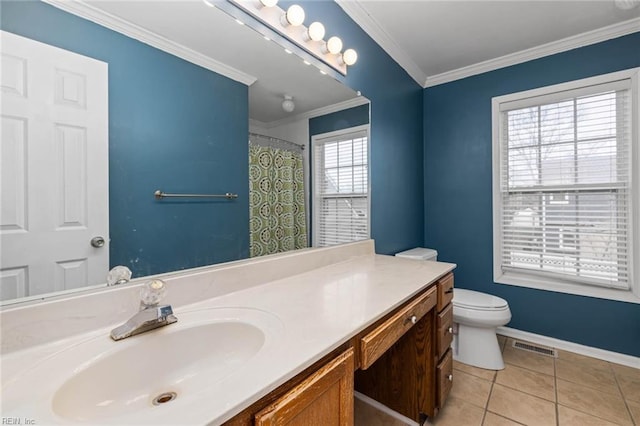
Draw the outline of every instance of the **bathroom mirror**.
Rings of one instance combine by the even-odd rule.
[[[218,9],[199,1],[95,1],[80,3],[2,1],[2,30],[105,63],[108,70],[108,163],[106,153],[96,161],[108,165],[108,177],[97,183],[84,178],[92,167],[77,167],[62,177],[72,184],[69,191],[89,195],[95,190],[108,188],[108,216],[108,233],[84,234],[77,243],[85,250],[106,252],[109,266],[124,265],[133,270],[133,278],[241,259],[249,256],[248,132],[256,132],[306,145],[305,161],[308,166],[308,119],[312,116],[330,113],[368,102],[355,92],[259,34]],[[89,278],[88,266],[78,254],[56,263],[52,273],[38,278],[19,260],[2,268],[1,304],[41,299],[64,292],[105,287],[107,264],[95,278]],[[78,74],[58,66],[62,102],[89,100],[89,86],[64,84],[85,80]],[[24,252],[38,259],[43,252],[59,253],[60,247],[43,236],[15,250],[3,242],[2,261]],[[59,135],[64,149],[57,151],[71,165],[83,151],[83,132]],[[237,199],[155,199],[154,191],[187,194],[238,194]],[[67,229],[81,228],[94,219],[83,216],[89,209],[76,208],[80,219],[65,210],[44,207],[43,215],[66,214],[71,218]],[[3,234],[19,234],[34,223],[6,226],[7,210],[3,207]],[[3,157],[7,155],[5,140],[16,140],[16,127],[3,125]],[[8,195],[6,183],[29,186],[33,179],[12,180],[3,175],[3,196]],[[283,111],[284,95],[293,97],[294,112]],[[11,96],[3,80],[3,114]],[[57,180],[59,173],[53,171],[42,179]],[[65,194],[49,194],[46,198],[59,200]],[[20,202],[29,209],[31,197]],[[24,159],[27,152],[10,153]],[[74,15],[91,16],[92,22]],[[121,28],[123,35],[107,28]],[[307,139],[303,141],[306,122]],[[15,132],[7,136],[7,128]]]

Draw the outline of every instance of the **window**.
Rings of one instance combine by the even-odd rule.
[[[368,125],[335,132],[317,135],[312,138],[314,160],[313,165],[313,246],[326,246],[350,242],[369,238],[369,190],[368,167]]]
[[[638,241],[638,108],[637,103],[638,69],[607,75],[500,97],[493,99],[494,278],[496,282],[613,299],[640,302],[640,287],[633,279],[640,249]]]

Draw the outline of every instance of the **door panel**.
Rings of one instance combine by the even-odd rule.
[[[109,266],[108,187],[108,71],[106,63],[2,31],[0,35],[2,60],[2,143],[0,153],[1,173],[0,246],[2,253],[0,264],[0,301],[81,287],[105,282]],[[102,235],[107,243],[101,248],[91,247],[90,239]]]

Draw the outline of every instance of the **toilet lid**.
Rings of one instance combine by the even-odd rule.
[[[501,309],[507,307],[508,305],[507,301],[499,297],[475,291],[464,289],[454,288],[454,293],[453,302],[454,306],[464,307],[472,309],[485,310]]]

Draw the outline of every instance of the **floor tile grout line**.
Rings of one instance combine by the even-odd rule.
[[[608,363],[611,370],[612,370],[614,378],[615,381],[623,401],[629,417],[633,425],[637,425],[637,424],[633,416],[625,395],[618,379],[618,377],[615,370],[614,369],[611,365],[611,363]]]
[[[490,398],[491,400],[491,397],[494,385],[494,383],[492,380],[489,392],[484,408],[484,410],[482,418],[481,425],[484,425],[488,409]],[[494,377],[495,379],[495,374]]]
[[[500,385],[511,390],[519,392],[528,396],[529,396],[548,402],[556,404],[555,403],[557,402],[528,392],[518,388],[513,387],[509,385],[503,383],[499,383],[496,381],[495,383]]]

